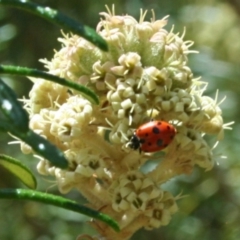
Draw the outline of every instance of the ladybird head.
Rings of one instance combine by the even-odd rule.
[[[136,133],[134,133],[131,138],[128,144],[129,147],[135,150],[138,150],[139,149],[140,154],[141,152],[141,142],[139,138],[137,137]]]

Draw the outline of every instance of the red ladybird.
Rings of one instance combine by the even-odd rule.
[[[140,151],[147,152],[154,152],[159,151],[165,148],[170,144],[174,137],[176,133],[176,129],[170,124],[164,121],[155,120],[157,121],[151,121],[140,126],[135,132],[132,137],[128,146],[135,150],[139,149],[140,154],[142,152]]]

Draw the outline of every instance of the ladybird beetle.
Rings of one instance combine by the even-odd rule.
[[[139,152],[154,152],[159,151],[165,148],[170,144],[174,137],[176,133],[176,129],[170,124],[164,121],[156,120],[155,121],[151,121],[140,126],[134,133],[129,143],[129,147],[135,150],[139,149]]]

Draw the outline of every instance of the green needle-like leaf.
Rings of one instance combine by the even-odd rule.
[[[24,142],[31,146],[34,151],[41,156],[47,159],[54,165],[61,168],[67,168],[68,163],[62,152],[55,146],[42,137],[30,130],[28,126],[29,121],[27,112],[22,108],[21,104],[17,101],[15,93],[0,79],[0,111],[4,114],[7,119],[0,119],[0,130],[2,131],[9,132],[20,139]]]
[[[0,154],[0,165],[1,165],[8,170],[18,178],[28,187],[32,189],[36,189],[37,182],[35,177],[27,166],[23,165],[20,161],[9,156]]]
[[[56,76],[36,69],[27,68],[23,67],[19,67],[3,65],[0,65],[0,74],[11,74],[23,76],[28,76],[42,78],[62,85],[78,91],[86,98],[90,101],[95,104],[99,104],[99,100],[96,94],[88,88],[82,85],[76,83]]]
[[[29,121],[27,112],[22,107],[20,103],[17,99],[17,97],[14,91],[6,84],[0,79],[0,110],[14,127],[18,129],[18,131],[20,131],[24,132],[28,131],[28,125]]]
[[[34,152],[41,156],[50,161],[53,165],[63,169],[68,167],[68,162],[64,156],[64,154],[54,145],[44,138],[29,129],[27,132],[21,132],[16,129],[13,128],[11,124],[10,124],[5,121],[0,121],[0,131],[9,132],[13,135],[27,144],[34,150]]]
[[[84,38],[100,48],[105,51],[108,49],[106,41],[92,29],[77,22],[70,18],[55,10],[48,7],[43,7],[34,3],[25,1],[24,0],[20,1],[14,0],[0,0],[0,4],[13,7],[19,8],[21,9],[37,15],[53,23],[58,25],[64,29],[72,32],[73,33],[83,37]]]
[[[55,146],[47,140],[34,132],[32,130],[28,130],[27,134],[22,134],[18,135],[18,133],[14,132],[13,134],[19,138],[30,146],[31,146],[34,151],[41,156],[42,156],[47,159],[55,166],[62,168],[66,168],[68,167],[68,163],[62,152]]]
[[[28,200],[45,203],[45,204],[49,204],[66,209],[74,211],[99,220],[104,222],[110,226],[116,231],[119,231],[119,227],[117,223],[111,218],[109,216],[97,211],[84,206],[80,205],[73,201],[64,198],[59,196],[51,195],[53,194],[42,193],[37,191],[21,189],[0,189],[0,199],[11,199]]]

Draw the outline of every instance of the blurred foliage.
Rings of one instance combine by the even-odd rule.
[[[94,28],[99,20],[99,12],[105,11],[105,4],[110,5],[115,4],[116,14],[129,14],[139,19],[139,9],[155,10],[156,18],[161,18],[170,14],[168,28],[175,24],[175,31],[183,32],[185,26],[186,30],[185,40],[193,40],[196,44],[191,48],[201,53],[189,55],[189,63],[196,77],[201,75],[203,80],[209,83],[208,89],[205,94],[215,97],[216,90],[219,89],[218,102],[226,95],[226,99],[221,105],[225,122],[235,121],[232,131],[225,131],[225,138],[214,152],[217,163],[212,171],[206,172],[196,168],[190,176],[181,176],[164,185],[176,195],[182,192],[186,197],[179,200],[179,212],[175,214],[169,225],[152,231],[141,230],[133,236],[132,240],[145,240],[149,239],[164,240],[210,240],[214,239],[223,240],[231,240],[240,239],[240,164],[239,160],[240,150],[239,146],[240,138],[240,109],[238,105],[240,101],[240,43],[240,6],[238,1],[205,0],[201,1],[193,0],[166,1],[160,0],[131,0],[80,1],[74,0],[69,1],[61,0],[39,0],[35,2],[58,9],[69,16]],[[94,230],[85,222],[86,218],[67,211],[30,202],[21,202],[1,200],[0,209],[0,239],[37,240],[74,240],[78,234],[85,233],[92,234]],[[0,6],[0,60],[2,64],[11,64],[44,69],[37,59],[44,58],[51,59],[54,49],[59,49],[61,44],[56,41],[60,34],[59,29],[40,18],[18,10]],[[23,160],[26,164],[34,169],[36,162],[31,156],[25,156],[20,153],[18,146],[6,144],[10,137],[0,134],[0,147],[1,153],[8,154]],[[4,77],[15,88],[19,97],[27,96],[32,84],[27,79]],[[18,182],[4,170],[0,169],[1,178],[0,187],[19,187]],[[53,181],[47,180],[37,175],[39,179],[39,190],[59,193]],[[84,204],[84,201],[77,192],[72,192],[67,196]],[[228,158],[223,160],[220,155],[224,155]],[[148,12],[147,21],[152,16]]]

